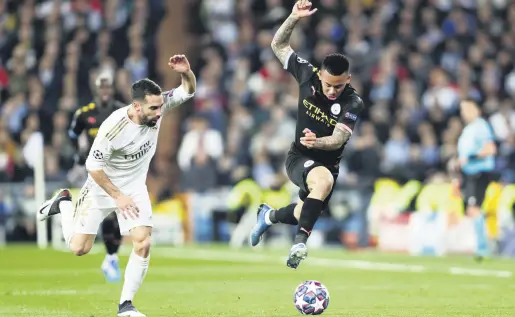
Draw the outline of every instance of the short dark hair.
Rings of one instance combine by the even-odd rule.
[[[338,76],[343,74],[349,72],[350,68],[350,63],[348,58],[342,54],[337,53],[333,54],[327,55],[324,59],[322,63],[321,69],[327,71],[330,75]]]
[[[153,81],[147,78],[136,81],[132,86],[131,89],[131,96],[133,100],[144,100],[147,95],[159,95],[163,92],[162,91],[159,85],[158,85]]]
[[[479,101],[471,97],[466,97],[461,100],[461,102],[465,102],[475,104],[473,105],[479,106],[478,102]]]

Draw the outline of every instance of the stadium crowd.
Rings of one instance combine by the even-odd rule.
[[[44,140],[46,181],[66,181],[68,172],[73,165],[75,152],[67,133],[72,115],[78,108],[87,104],[93,100],[93,85],[95,77],[101,72],[110,73],[115,80],[117,100],[130,103],[130,84],[137,79],[147,77],[158,79],[155,64],[156,48],[154,42],[157,28],[163,16],[162,0],[101,1],[97,0],[40,0],[12,1],[0,0],[0,183],[12,185],[16,183],[26,184],[22,190],[21,198],[14,202],[10,193],[3,193],[0,187],[0,225],[5,222],[7,214],[32,209],[34,193],[33,168],[37,154],[34,150],[36,140],[41,136]],[[29,201],[31,206],[22,206]]]
[[[515,52],[515,3],[508,1],[394,0],[356,1],[319,0],[312,3],[319,11],[310,19],[304,20],[294,32],[291,45],[304,58],[318,66],[326,53],[343,52],[352,59],[352,84],[363,97],[367,108],[344,154],[342,165],[346,171],[338,180],[349,185],[370,185],[376,177],[387,176],[403,182],[410,179],[424,180],[436,171],[444,171],[448,158],[456,153],[456,143],[463,126],[459,116],[458,101],[463,98],[473,98],[479,101],[494,130],[500,149],[498,168],[503,171],[503,181],[515,183],[515,71],[512,57]],[[283,161],[293,139],[297,104],[297,86],[293,78],[285,72],[271,50],[270,45],[274,33],[290,12],[294,1],[268,0],[205,0],[192,2],[191,13],[198,16],[189,27],[199,40],[195,51],[201,52],[196,70],[199,80],[194,111],[179,153],[179,164],[184,174],[186,188],[199,191],[230,184],[244,175],[252,176],[262,187],[270,187],[277,179],[276,174],[283,174]]]
[[[321,0],[313,2],[318,11],[312,18],[303,20],[293,34],[291,46],[303,57],[316,65],[329,52],[343,52],[352,59],[352,84],[365,100],[366,110],[345,152],[338,186],[371,192],[374,179],[386,175],[402,182],[411,179],[425,180],[437,171],[444,171],[448,158],[456,153],[456,142],[463,126],[458,114],[458,100],[470,97],[478,100],[495,133],[499,146],[498,169],[503,171],[502,181],[515,183],[515,70],[512,57],[515,53],[515,3],[507,0]],[[162,0],[103,1],[97,0],[0,1],[0,182],[25,182],[30,185],[35,154],[30,149],[37,132],[41,132],[45,141],[46,175],[48,180],[65,180],[72,165],[74,152],[66,133],[72,112],[92,99],[91,83],[99,71],[111,71],[114,75],[118,101],[129,101],[128,88],[133,80],[147,76],[159,81],[155,65],[156,47],[152,45],[160,19],[155,18]],[[286,183],[283,166],[285,156],[294,137],[297,102],[297,83],[282,68],[270,49],[272,37],[293,6],[294,0],[191,0],[188,14],[193,46],[189,55],[199,84],[193,107],[183,107],[182,141],[177,152],[177,163],[182,173],[181,186],[183,191],[208,192],[250,176],[263,188],[274,188]],[[11,210],[12,202],[0,190],[0,224]],[[33,197],[33,186],[27,185],[22,195]]]

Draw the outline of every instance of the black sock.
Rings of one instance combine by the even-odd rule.
[[[120,242],[118,239],[118,241],[111,235],[105,236],[104,234],[104,243],[108,254],[111,255],[116,254],[118,251],[120,246]]]
[[[295,237],[295,244],[300,243],[306,243],[309,236],[313,228],[323,209],[323,201],[316,199],[310,198],[306,198],[303,205],[299,221],[298,220],[299,224],[296,236]]]
[[[108,217],[102,222],[102,234],[107,253],[110,255],[116,254],[120,248],[121,240],[121,235],[116,218]]]
[[[270,213],[270,219],[272,223],[281,223],[293,225],[297,225],[298,223],[297,219],[294,216],[294,210],[296,206],[296,204],[291,204],[287,206],[280,208],[276,210],[272,210]]]

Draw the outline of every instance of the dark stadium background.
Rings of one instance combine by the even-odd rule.
[[[177,52],[187,54],[198,80],[196,97],[166,118],[148,181],[148,186],[155,203],[166,201],[184,192],[203,201],[229,190],[242,179],[251,178],[263,189],[276,188],[286,183],[283,167],[286,152],[294,135],[297,89],[294,79],[284,72],[269,47],[274,31],[290,12],[293,1],[269,0],[243,0],[55,1],[57,9],[53,10],[50,1],[2,1],[0,7],[0,220],[9,241],[35,241],[33,162],[30,139],[40,131],[45,139],[45,165],[48,194],[73,180],[73,150],[66,132],[72,112],[92,99],[92,79],[102,70],[111,71],[116,81],[116,97],[129,104],[128,86],[136,79],[149,76],[167,89],[178,85],[179,77],[167,71],[166,59]],[[332,243],[341,243],[341,230],[359,235],[361,246],[368,245],[366,223],[368,206],[377,178],[389,178],[402,185],[411,179],[423,183],[436,177],[445,177],[445,163],[456,151],[456,141],[463,126],[458,116],[458,100],[467,97],[478,99],[493,128],[499,145],[498,168],[501,183],[512,184],[515,180],[515,74],[513,60],[515,49],[515,4],[508,1],[393,0],[361,1],[313,0],[319,10],[313,18],[302,21],[293,35],[292,45],[300,55],[318,65],[326,53],[343,52],[352,59],[352,84],[364,98],[366,109],[345,153],[333,206],[326,217],[338,210],[338,217],[327,218],[324,226]],[[210,207],[215,219],[198,220],[203,231],[188,235],[188,239],[207,241],[229,238],[220,232],[219,221],[237,221],[240,217],[223,204],[217,203]],[[413,211],[417,201],[415,195],[411,201],[396,212]],[[207,142],[182,142],[194,135],[205,135]],[[247,206],[239,207],[240,216]]]

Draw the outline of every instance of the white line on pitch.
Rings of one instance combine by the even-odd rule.
[[[429,267],[424,265],[412,265],[397,263],[389,263],[368,261],[356,260],[347,260],[320,258],[310,258],[302,265],[310,265],[339,268],[355,269],[373,271],[406,272],[417,273],[432,272],[445,273],[454,275],[483,276],[491,276],[501,278],[509,278],[513,276],[513,272],[509,271],[475,269],[471,269],[459,267],[454,267],[442,269]],[[172,249],[167,250],[163,249],[157,249],[152,252],[157,255],[170,258],[195,259],[209,261],[248,262],[270,263],[279,262],[285,264],[285,259],[281,257],[271,256],[260,254],[239,253],[233,252],[206,250]]]
[[[323,258],[310,258],[302,265],[310,265],[375,271],[402,272],[420,273],[427,272],[436,272],[445,273],[453,275],[464,275],[482,277],[488,276],[502,278],[509,278],[513,277],[513,272],[500,270],[473,269],[460,267],[452,267],[443,269],[433,268],[423,265],[411,265],[399,263],[389,263],[359,260],[347,260]],[[151,253],[168,258],[191,259],[210,261],[249,262],[271,263],[276,262],[285,263],[285,258],[278,258],[275,256],[262,254],[242,253],[219,250],[193,249],[169,248],[156,248]],[[120,253],[126,255],[132,251],[128,248],[122,248]],[[92,250],[94,253],[103,253],[102,248]]]
[[[491,276],[503,278],[508,278],[512,277],[513,273],[509,271],[498,271],[494,270],[476,269],[472,269],[456,267],[451,267],[450,269],[449,267],[449,272],[454,275],[463,275],[484,276]]]
[[[50,289],[46,290],[16,290],[9,293],[10,296],[68,296],[83,295],[96,294],[100,294],[102,293],[107,294],[112,292],[107,289],[105,291],[95,290],[83,290],[79,291],[71,289],[66,290],[66,289]]]

